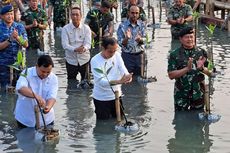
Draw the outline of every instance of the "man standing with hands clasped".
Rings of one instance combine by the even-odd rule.
[[[91,48],[91,31],[88,25],[81,23],[82,15],[81,11],[79,7],[73,7],[71,10],[71,16],[72,22],[64,26],[62,30],[62,45],[65,51],[66,66],[67,72],[67,79],[70,80],[74,80],[78,79],[76,78],[79,72],[80,72],[81,77],[81,81],[87,79],[88,77],[88,69],[90,57],[90,53],[89,49]]]
[[[186,110],[203,109],[204,103],[204,74],[211,75],[211,72],[205,67],[207,60],[207,53],[202,49],[195,47],[195,33],[193,27],[185,27],[179,34],[179,39],[181,43],[181,47],[174,50],[170,53],[168,61],[168,75],[170,79],[175,79],[174,94],[174,105],[176,111]]]

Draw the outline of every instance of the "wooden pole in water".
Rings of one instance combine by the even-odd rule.
[[[150,0],[148,0],[148,17],[150,17],[150,6],[151,8],[150,4]]]
[[[152,17],[153,25],[155,25],[155,18],[154,7],[153,6],[151,7],[152,11]]]
[[[141,77],[144,78],[145,78],[145,64],[144,53],[142,53],[141,56]]]
[[[101,50],[101,46],[102,36],[102,27],[99,27],[99,50]]]
[[[39,111],[38,105],[35,105],[34,108],[35,113],[36,125],[36,129],[40,129],[40,124]]]
[[[120,105],[119,96],[119,92],[117,91],[115,91],[115,105],[116,111],[117,123],[120,124],[121,122],[121,116]]]
[[[205,112],[206,114],[210,114],[210,95],[209,84],[206,84],[205,87],[205,93],[204,97],[205,101]]]
[[[10,86],[12,86],[13,82],[13,69],[14,68],[10,67]]]

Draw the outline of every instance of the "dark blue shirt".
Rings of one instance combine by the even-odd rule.
[[[19,51],[20,47],[19,43],[15,40],[13,40],[10,44],[10,45],[5,48],[6,49],[0,50],[0,65],[9,65],[14,63],[16,59],[18,51]],[[15,28],[18,32],[18,35],[23,37],[24,40],[27,40],[27,34],[25,29],[23,25],[23,24],[15,22],[8,28],[4,21],[0,21],[0,42],[3,42],[9,38],[14,30]]]

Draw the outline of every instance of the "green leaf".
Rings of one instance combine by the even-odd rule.
[[[214,66],[215,65],[211,62],[213,61],[208,60],[208,69],[209,71],[213,70]]]
[[[18,65],[14,64],[12,65],[8,65],[8,67],[12,68],[19,71],[20,69],[19,70]]]
[[[107,76],[112,68],[112,65],[106,72]]]
[[[208,30],[210,35],[213,35],[214,31],[216,27],[216,25],[210,24],[207,26],[209,27],[205,26],[207,30]]]
[[[194,12],[193,12],[192,16],[194,16],[192,17],[196,19],[200,17],[200,13],[196,11]]]
[[[23,58],[22,52],[20,51],[18,51],[17,56],[17,62],[20,66],[21,65]]]
[[[94,68],[95,71],[101,74],[104,74],[103,70],[102,70],[98,68]]]
[[[27,76],[27,72],[28,68],[26,68],[25,71],[25,73],[21,73],[20,76],[22,76],[26,78]]]

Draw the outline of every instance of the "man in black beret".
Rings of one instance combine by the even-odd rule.
[[[174,50],[170,53],[168,61],[168,75],[170,79],[175,79],[174,94],[174,105],[176,111],[184,110],[203,109],[204,103],[204,74],[211,75],[211,74],[207,68],[204,63],[207,61],[207,53],[202,49],[195,47],[195,30],[191,27],[186,27],[180,31],[179,35],[179,39],[182,46]]]
[[[0,13],[1,15],[2,21],[0,21],[0,87],[4,90],[7,85],[9,85],[12,80],[10,80],[10,69],[8,65],[11,65],[15,63],[18,51],[23,47],[27,47],[28,45],[27,38],[27,34],[23,25],[14,21],[14,15],[13,8],[11,5],[7,5],[2,8]]]

